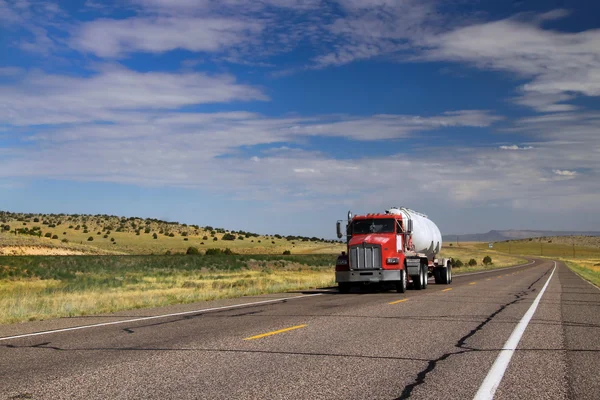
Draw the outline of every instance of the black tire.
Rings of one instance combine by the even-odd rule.
[[[348,283],[339,283],[338,286],[339,292],[345,294],[349,293],[351,288],[350,284]]]
[[[437,267],[435,268],[433,273],[436,285],[437,284],[442,284],[442,276],[441,271],[439,267]]]
[[[400,293],[405,293],[407,288],[407,278],[405,269],[400,271],[401,277],[401,278],[399,282],[397,283],[396,288],[397,292]]]
[[[428,268],[427,264],[424,264],[422,268],[423,283],[422,287],[423,289],[427,289],[428,285]]]
[[[413,284],[413,288],[417,290],[419,290],[423,289],[422,282],[423,284],[423,271],[421,268],[419,271],[419,275],[413,276],[412,275]]]
[[[448,284],[451,284],[453,280],[452,271],[452,267],[450,263],[449,262],[447,267],[448,269],[448,273],[449,279]]]

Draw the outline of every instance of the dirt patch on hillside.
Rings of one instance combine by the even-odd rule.
[[[89,254],[84,252],[70,249],[36,246],[2,246],[0,249],[0,255],[13,255],[17,256],[30,255],[46,255],[50,256],[67,255],[82,255]]]

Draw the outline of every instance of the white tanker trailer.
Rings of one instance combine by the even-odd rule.
[[[348,292],[353,285],[376,283],[393,284],[401,294],[405,291],[409,283],[418,290],[427,288],[429,275],[433,275],[437,284],[450,284],[452,280],[452,259],[437,259],[442,246],[442,236],[437,226],[425,215],[404,207],[392,207],[383,214],[368,214],[354,217],[349,211],[346,228],[347,242],[347,252],[343,252],[336,261],[336,281],[341,292]],[[342,238],[342,221],[337,221],[337,238]]]

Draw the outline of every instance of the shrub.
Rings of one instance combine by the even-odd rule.
[[[83,232],[84,233],[88,233],[89,232],[86,228]]]
[[[469,266],[475,266],[477,265],[477,261],[474,259],[470,259],[468,263]]]
[[[37,218],[34,218],[33,222],[37,222],[35,223],[39,222],[39,218],[35,217]]]
[[[156,232],[154,233],[153,234],[153,239],[158,239],[158,236]]]
[[[261,243],[261,240],[258,240],[258,243]]]
[[[483,264],[487,266],[488,265],[492,264],[492,258],[489,256],[485,256],[482,261],[483,261]]]
[[[165,255],[171,255],[172,254],[171,250],[167,250],[165,253]]]
[[[58,235],[56,235],[56,234],[52,236],[52,239],[58,239],[59,238]]]
[[[275,241],[270,242],[273,244],[275,244]]]
[[[244,236],[238,236],[238,238],[236,239],[240,240],[244,240]]]
[[[151,231],[152,230],[148,227],[146,227],[144,231],[146,234],[149,234]]]
[[[110,240],[111,242],[115,242],[115,239],[111,237]]]
[[[458,268],[463,266],[464,265],[462,261],[459,259],[454,259],[453,262],[453,266]]]
[[[88,237],[87,241],[93,241],[94,240],[93,236],[89,236],[91,237]]]
[[[190,246],[190,247],[187,248],[186,253],[188,255],[198,255],[200,254],[200,250],[199,252],[198,248]]]
[[[283,255],[291,255],[291,251],[289,250],[285,250],[283,253]]]
[[[222,240],[225,240],[232,241],[236,239],[235,235],[228,233],[227,233],[223,235]]]
[[[217,241],[218,239],[219,238],[215,237],[214,236],[213,241]]]
[[[203,236],[202,240],[208,240],[208,236],[204,235],[206,236]]]
[[[169,233],[168,236],[170,237],[174,237],[175,236],[174,233]]]
[[[103,238],[106,238],[104,239],[108,238],[108,236],[106,233],[104,236],[103,234]]]
[[[231,255],[235,254],[231,249],[227,248],[221,252],[226,255]]]
[[[48,238],[51,238],[52,234],[49,232],[47,232],[44,236]]]
[[[211,248],[206,250],[205,255],[218,255],[222,254],[222,251],[220,249],[212,248]]]
[[[61,241],[61,242],[66,243],[68,243],[68,240],[65,238],[64,237]]]
[[[73,225],[68,225],[70,226],[67,228],[72,229],[74,228]]]
[[[4,225],[3,228],[3,230],[8,231],[10,231],[10,226],[8,225]]]
[[[188,241],[189,240],[186,236],[186,238],[184,238],[184,241]]]
[[[187,232],[183,232],[182,231],[181,236],[185,237],[189,235],[188,234]]]
[[[199,244],[203,245],[206,243],[202,242]]]

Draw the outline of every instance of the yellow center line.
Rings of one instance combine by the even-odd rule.
[[[308,325],[306,324],[301,324],[303,325],[299,325],[274,331],[246,338],[243,340],[252,340],[261,338],[289,331],[305,327]]]
[[[409,299],[403,299],[399,300],[387,303],[391,305],[396,304],[407,301]]]
[[[469,283],[469,285],[473,285],[477,283],[476,282],[473,282]]]
[[[446,288],[448,289],[443,289],[442,292],[444,292],[452,290],[452,288]]]

